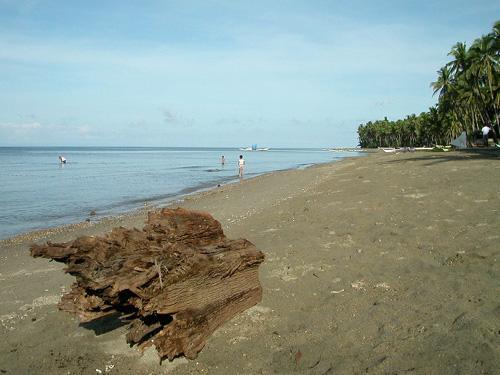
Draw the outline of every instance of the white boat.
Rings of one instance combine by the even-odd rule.
[[[270,148],[259,148],[258,149],[257,144],[254,144],[250,147],[243,147],[238,150],[245,151],[269,151]]]
[[[382,148],[380,147],[378,148],[387,153],[393,153],[397,151],[397,149],[395,148]]]
[[[408,147],[392,148],[385,148],[379,147],[379,149],[387,153],[406,152],[412,152],[416,151],[416,149],[412,147]]]

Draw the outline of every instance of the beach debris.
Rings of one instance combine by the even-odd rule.
[[[380,282],[382,283],[377,283],[375,286],[375,288],[379,288],[387,290],[390,290],[391,288],[389,284],[385,282]]]
[[[116,365],[112,364],[106,364],[105,367],[105,372],[107,373],[111,371],[114,367]]]
[[[333,294],[339,294],[344,292],[346,290],[342,289],[340,290],[331,290],[330,293]]]
[[[258,268],[265,256],[250,242],[244,239],[231,240],[226,238],[219,222],[207,213],[198,212],[177,208],[149,212],[146,224],[142,230],[119,227],[101,237],[95,236],[83,236],[67,243],[50,243],[31,246],[31,255],[55,260],[66,264],[65,272],[77,277],[70,291],[63,295],[58,306],[60,310],[76,314],[82,323],[94,322],[101,318],[120,319],[123,324],[129,323],[126,341],[143,351],[154,344],[161,359],[170,359],[181,355],[195,359],[211,334],[226,321],[261,301],[262,290],[258,277]]]
[[[295,362],[295,364],[298,368],[301,359],[302,357],[302,353],[299,349],[295,354],[294,356]]]
[[[359,280],[351,283],[351,287],[356,290],[366,291],[366,284],[363,280]]]

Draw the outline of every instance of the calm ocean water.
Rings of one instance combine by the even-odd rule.
[[[229,182],[237,179],[237,157],[242,153],[246,161],[245,178],[272,171],[296,168],[337,160],[358,154],[354,153],[331,152],[314,149],[277,149],[264,152],[251,152],[225,148],[107,148],[103,147],[87,148],[70,147],[65,148],[47,147],[0,148],[0,239],[33,230],[79,222],[88,218],[92,209],[97,212],[96,218],[112,214],[121,213],[141,207],[147,202],[152,205],[162,205],[191,192]],[[68,160],[66,165],[59,164],[58,155],[64,155]],[[221,155],[225,155],[226,162],[223,167],[219,161]]]

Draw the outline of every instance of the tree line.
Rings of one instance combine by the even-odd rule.
[[[500,92],[499,88],[500,58],[500,21],[496,21],[491,32],[475,40],[469,48],[462,42],[456,43],[448,54],[453,59],[439,70],[436,81],[431,83],[431,87],[438,96],[438,102],[426,112],[417,115],[413,114],[396,121],[383,120],[371,121],[358,127],[359,143],[361,147],[371,148],[378,147],[412,147],[429,146],[439,144],[447,144],[465,130],[470,143],[485,124],[491,124],[494,130],[499,134],[499,124]]]

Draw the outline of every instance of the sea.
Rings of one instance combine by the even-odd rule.
[[[5,239],[22,233],[90,220],[97,220],[103,217],[130,212],[146,205],[160,207],[182,198],[191,193],[238,181],[237,161],[240,154],[245,158],[245,179],[275,171],[302,168],[316,164],[335,161],[362,154],[355,152],[335,152],[319,149],[271,149],[267,151],[242,151],[237,148],[210,148],[168,147],[160,148],[138,147],[0,147],[0,239]],[[59,154],[68,159],[66,164],[59,163]],[[226,158],[223,166],[220,161],[222,154]]]

